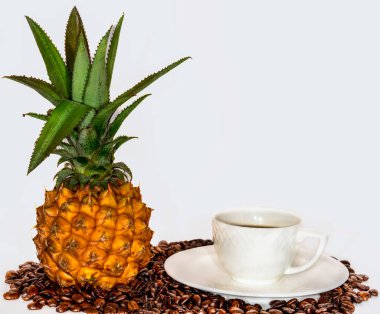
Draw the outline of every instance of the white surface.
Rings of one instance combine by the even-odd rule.
[[[121,133],[140,137],[120,151],[118,159],[127,162],[134,172],[136,184],[140,183],[145,201],[153,208],[152,227],[155,231],[154,243],[161,239],[174,240],[211,237],[211,218],[216,212],[236,206],[249,205],[292,209],[302,217],[306,226],[321,229],[330,235],[327,253],[351,260],[355,269],[371,276],[370,285],[380,287],[379,254],[380,222],[380,122],[380,2],[376,0],[265,1],[231,0],[156,1],[152,0],[78,1],[15,0],[3,2],[0,12],[0,74],[28,74],[46,78],[44,66],[24,17],[29,14],[44,26],[62,51],[64,28],[71,7],[76,3],[87,26],[92,52],[111,22],[115,23],[123,10],[127,13],[121,37],[111,96],[116,96],[146,75],[180,57],[190,55],[194,58],[147,89],[154,94],[129,117]],[[36,206],[43,202],[43,188],[51,188],[57,159],[51,157],[27,178],[26,171],[33,144],[40,131],[41,123],[32,119],[22,118],[20,114],[31,111],[43,112],[51,107],[36,92],[10,81],[0,80],[1,102],[1,183],[0,274],[35,256],[32,240]],[[0,300],[0,312],[13,314],[28,313],[23,301],[7,302]],[[358,314],[378,313],[380,302],[374,299],[358,307]],[[39,313],[56,313],[51,308]]]
[[[301,219],[292,213],[276,209],[248,207],[217,214],[212,221],[213,239],[216,253],[222,266],[235,280],[248,283],[270,283],[278,280],[285,274],[290,274],[300,272],[312,266],[322,254],[327,242],[327,236],[320,233],[303,231],[299,230]],[[318,240],[318,245],[310,256],[301,264],[292,267],[292,264],[297,252],[297,246],[309,238]],[[248,226],[272,226],[268,228],[246,227]]]
[[[302,297],[316,294],[334,289],[344,283],[348,278],[349,274],[347,269],[343,264],[329,256],[323,254],[314,266],[303,272],[291,275],[286,275],[278,281],[271,284],[263,285],[246,284],[233,280],[223,268],[219,261],[216,252],[215,247],[213,245],[187,250],[173,255],[167,259],[164,266],[166,271],[170,276],[178,281],[190,286],[208,291],[225,295],[243,297],[252,297],[252,302],[255,303],[257,297],[262,298],[283,298]],[[297,258],[302,261],[308,258],[308,254],[301,251]]]

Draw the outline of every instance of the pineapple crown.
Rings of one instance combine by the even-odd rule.
[[[191,57],[185,57],[148,76],[113,100],[110,100],[110,86],[124,14],[119,20],[116,26],[112,26],[100,41],[92,59],[85,30],[78,11],[75,6],[70,14],[66,29],[65,40],[65,62],[54,44],[43,29],[31,18],[26,17],[44,61],[48,75],[51,83],[33,77],[19,76],[5,76],[7,78],[23,84],[33,89],[49,101],[55,106],[45,114],[27,113],[23,115],[44,121],[45,124],[35,144],[28,168],[28,174],[32,171],[51,154],[60,155],[58,165],[64,164],[63,168],[56,174],[56,188],[63,184],[71,188],[88,185],[105,187],[109,184],[132,179],[132,174],[127,165],[121,162],[114,163],[114,155],[119,146],[136,137],[116,135],[123,122],[136,107],[151,94],[146,94],[136,99],[113,118],[120,107],[159,78]]]

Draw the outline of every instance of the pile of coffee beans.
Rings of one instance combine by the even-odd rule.
[[[4,299],[11,300],[21,298],[29,303],[27,307],[31,310],[38,310],[45,306],[54,307],[59,314],[68,311],[77,312],[84,312],[90,314],[132,313],[151,314],[157,313],[214,314],[238,314],[242,313],[251,314],[329,314],[350,314],[355,312],[355,304],[364,302],[378,295],[378,291],[363,283],[368,280],[368,276],[355,273],[348,261],[341,261],[349,270],[350,276],[346,283],[336,289],[321,294],[318,300],[309,298],[303,300],[293,299],[287,301],[275,300],[270,303],[270,308],[264,310],[259,304],[249,304],[239,299],[233,299],[227,300],[222,296],[209,293],[184,285],[174,280],[167,275],[163,266],[166,259],[174,253],[188,249],[212,244],[211,240],[197,240],[168,243],[162,240],[156,247],[151,247],[154,257],[147,267],[141,270],[138,276],[128,285],[118,285],[109,292],[89,285],[66,288],[62,288],[48,278],[40,264],[31,261],[19,266],[19,270],[7,272],[5,282],[10,285],[10,290],[4,294]]]

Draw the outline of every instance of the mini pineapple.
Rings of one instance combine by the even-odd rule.
[[[39,259],[49,277],[63,286],[89,283],[104,289],[111,289],[116,283],[127,283],[150,261],[151,255],[149,247],[153,232],[149,227],[149,221],[152,210],[143,203],[139,188],[132,185],[132,173],[126,164],[114,160],[115,153],[121,145],[134,138],[129,136],[116,136],[121,125],[129,115],[149,94],[139,97],[117,114],[119,108],[156,80],[189,58],[183,58],[144,79],[111,102],[109,92],[119,38],[124,16],[122,16],[116,26],[110,28],[100,42],[92,60],[85,31],[81,18],[75,7],[71,13],[67,25],[65,43],[66,60],[64,61],[57,49],[42,28],[28,16],[27,19],[45,63],[50,83],[32,77],[18,76],[6,77],[33,88],[55,106],[45,114],[28,113],[24,115],[43,120],[45,124],[36,142],[27,173],[32,171],[46,158],[51,154],[59,155],[58,165],[64,166],[57,174],[55,188],[45,193],[45,203],[37,209],[37,234],[34,239]]]

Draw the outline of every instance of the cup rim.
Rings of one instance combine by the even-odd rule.
[[[239,207],[232,209],[220,212],[215,215],[214,214],[213,220],[233,228],[245,228],[253,230],[261,229],[259,230],[266,230],[262,228],[261,228],[245,226],[241,226],[235,225],[228,223],[220,218],[220,216],[224,215],[231,214],[238,212],[245,212],[266,211],[270,211],[274,213],[277,213],[286,214],[290,216],[296,220],[296,223],[289,225],[276,227],[274,228],[267,228],[267,230],[280,229],[282,229],[294,227],[300,225],[302,222],[301,218],[296,214],[290,210],[274,208],[262,207],[258,207],[252,206],[254,207],[245,206],[247,207]]]

